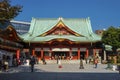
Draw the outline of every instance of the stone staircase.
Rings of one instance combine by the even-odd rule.
[[[79,64],[80,62],[80,60],[61,60],[61,64]],[[47,64],[57,64],[57,60],[46,60]],[[41,63],[42,63],[42,61],[38,62]],[[84,59],[83,62],[84,63],[85,63]]]

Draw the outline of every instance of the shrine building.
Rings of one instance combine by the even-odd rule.
[[[87,58],[90,56],[94,56],[98,53],[100,55],[104,55],[102,54],[102,50],[99,46],[101,45],[101,36],[98,35],[93,32],[90,20],[89,18],[85,18],[81,19],[77,18],[63,18],[59,17],[61,18],[32,18],[32,19],[29,30],[26,34],[19,35],[20,39],[24,42],[24,51],[26,54],[30,52],[31,55],[35,55],[39,60],[43,58],[47,59],[48,60],[54,60],[58,57],[63,60],[77,60],[82,58],[83,59]]]

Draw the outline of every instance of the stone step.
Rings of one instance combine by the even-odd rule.
[[[72,63],[76,64],[79,64],[80,62],[80,60],[61,60],[61,64],[74,64]],[[46,63],[49,64],[49,63],[52,64],[57,64],[57,60],[46,60]],[[83,63],[85,63],[85,60],[83,60]],[[41,63],[42,63],[42,61],[38,62]]]

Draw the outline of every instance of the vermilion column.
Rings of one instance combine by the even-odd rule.
[[[18,61],[20,58],[20,50],[18,49],[16,53],[16,57]]]
[[[43,58],[43,48],[41,48],[41,58]]]
[[[95,58],[96,53],[95,55],[96,51],[95,48],[94,50],[93,48],[93,55]]]
[[[67,59],[72,59],[71,56],[72,58],[72,49],[70,48],[69,54],[68,53]],[[68,57],[69,55],[69,58]]]
[[[32,50],[32,55],[35,56],[35,50]]]
[[[88,52],[88,48],[86,51],[86,58],[88,58],[89,53]]]
[[[50,54],[50,59],[52,59],[52,49],[50,47],[49,56]]]
[[[80,59],[80,49],[78,49],[78,59]]]

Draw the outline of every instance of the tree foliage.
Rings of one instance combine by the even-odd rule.
[[[116,28],[112,26],[110,27],[105,31],[104,32],[102,38],[102,42],[105,44],[110,45],[114,48],[111,49],[116,50],[118,48],[120,48],[120,28]]]
[[[3,20],[8,20],[8,21],[16,17],[19,13],[19,12],[23,11],[21,10],[22,8],[22,6],[18,5],[13,6],[10,4],[10,0],[0,0],[0,20],[5,21]]]

